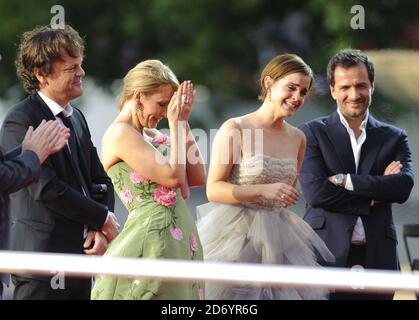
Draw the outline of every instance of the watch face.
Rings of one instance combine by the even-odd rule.
[[[343,176],[342,174],[338,174],[337,176],[336,174],[336,180],[337,184],[341,185],[343,182]]]

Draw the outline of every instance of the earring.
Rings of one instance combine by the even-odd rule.
[[[141,110],[140,106],[135,105],[131,112],[132,112],[132,123],[135,128],[139,129],[140,127],[140,120],[138,118],[138,110]]]
[[[140,101],[136,99],[135,103],[135,107],[136,113],[139,109],[142,113],[144,107],[143,106]]]
[[[271,102],[271,91],[269,88],[267,91],[267,101],[270,102]]]
[[[140,109],[138,110],[143,111],[143,107],[144,108],[141,102],[140,97],[137,96],[135,99],[135,108],[136,110]]]

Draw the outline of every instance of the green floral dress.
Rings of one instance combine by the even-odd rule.
[[[128,218],[123,229],[110,245],[105,255],[116,257],[138,257],[162,259],[203,260],[203,254],[195,223],[191,215],[179,189],[174,190],[154,183],[136,173],[125,162],[118,162],[109,169],[108,174],[112,179],[117,193],[129,212]],[[106,276],[98,276],[91,294],[91,299],[124,299],[128,300],[149,299],[173,300],[178,299],[204,299],[203,283],[199,282],[194,283],[188,282],[163,282],[152,279],[131,279]],[[157,135],[152,139],[144,135],[163,155],[167,155],[170,142],[168,136],[160,134],[156,129]]]

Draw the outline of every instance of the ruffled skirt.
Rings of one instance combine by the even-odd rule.
[[[253,263],[276,264],[307,266],[319,266],[316,260],[316,252],[322,256],[325,261],[334,261],[334,257],[321,239],[306,222],[297,215],[289,210],[282,208],[275,212],[264,209],[255,209],[237,205],[230,205],[218,203],[208,203],[198,207],[198,229],[204,253],[204,261],[234,262]],[[206,299],[217,300],[286,300],[313,299],[317,300],[327,298],[328,291],[320,288],[291,288],[247,286],[235,287],[222,287],[209,282],[206,286]]]

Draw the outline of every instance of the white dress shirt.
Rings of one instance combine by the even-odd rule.
[[[69,104],[65,107],[62,106],[44,94],[40,91],[36,92],[46,104],[54,115],[61,125],[63,127],[65,127],[60,117],[58,117],[58,114],[63,113],[63,114],[66,118],[71,116],[73,113],[73,109],[71,105]],[[68,147],[68,143],[67,141],[67,145]],[[71,152],[70,148],[69,151]]]
[[[366,139],[366,127],[368,119],[369,113],[368,108],[366,114],[366,115],[360,126],[361,133],[357,140],[353,130],[349,126],[346,120],[338,108],[337,109],[338,113],[342,124],[343,124],[347,131],[349,135],[355,163],[356,171],[357,173],[359,162],[362,146]],[[352,238],[351,242],[354,244],[362,244],[366,243],[365,230],[362,221],[360,217],[358,217],[357,221],[352,234]],[[354,190],[353,184],[351,180],[351,175],[347,174],[345,189],[352,191]]]

